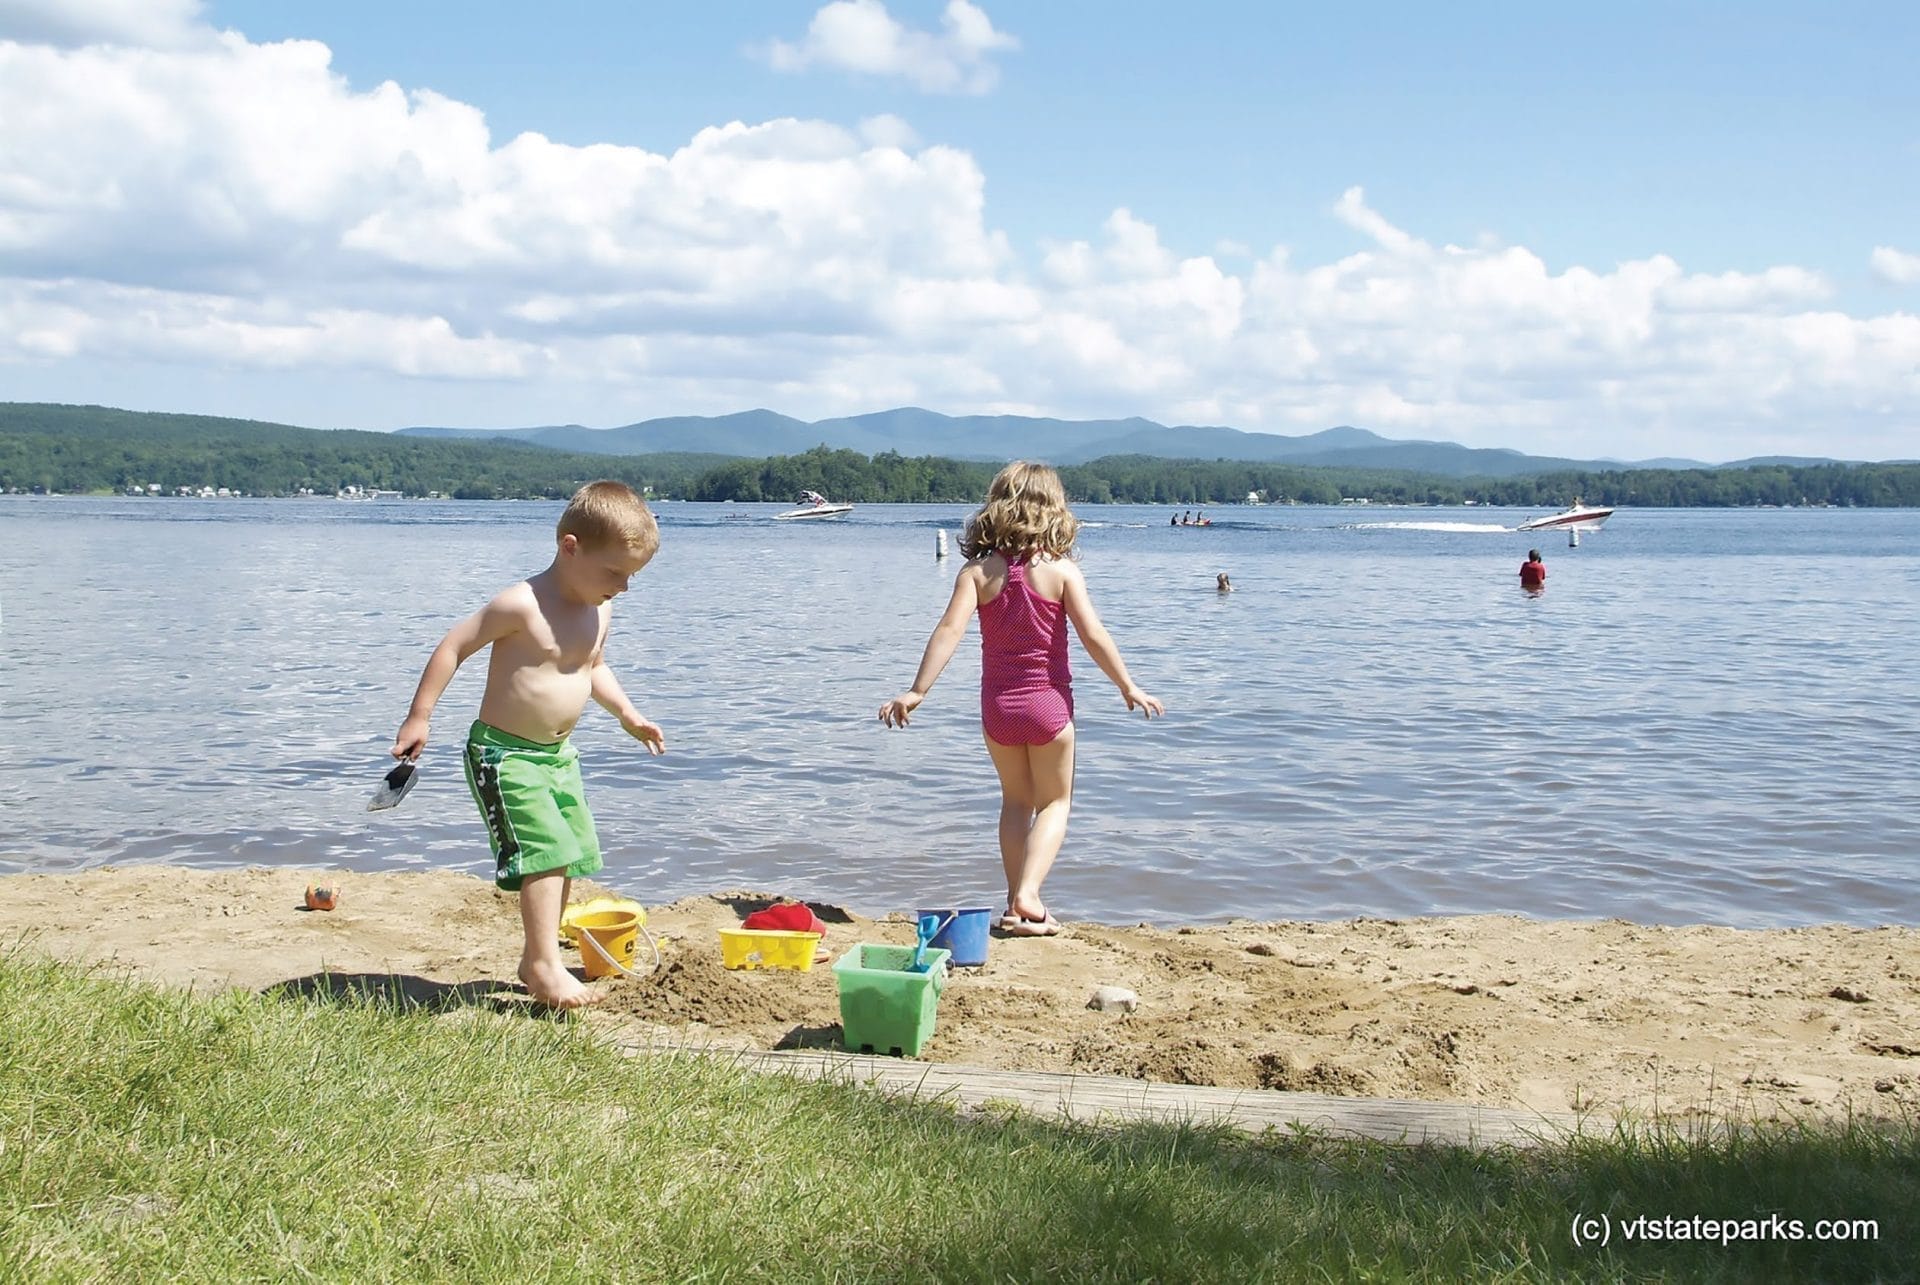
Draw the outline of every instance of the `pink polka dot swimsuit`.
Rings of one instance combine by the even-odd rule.
[[[1004,745],[1040,745],[1052,741],[1073,719],[1073,702],[1067,650],[1067,620],[1062,603],[1047,600],[1034,591],[1026,579],[1026,561],[1007,557],[1008,573],[1002,593],[979,606],[982,646],[981,712],[984,731],[991,740]]]

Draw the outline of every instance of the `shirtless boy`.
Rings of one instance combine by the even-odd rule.
[[[465,776],[486,823],[496,862],[496,886],[519,894],[524,941],[518,975],[535,1001],[556,1008],[572,1008],[599,999],[564,967],[557,940],[572,877],[595,873],[603,866],[594,824],[583,797],[577,750],[567,739],[591,696],[655,755],[665,752],[663,733],[636,710],[603,658],[613,601],[652,557],[660,544],[656,521],[642,499],[620,481],[596,481],[576,492],[557,524],[555,558],[547,569],[502,591],[440,640],[427,664],[390,753],[411,761],[428,743],[431,712],[459,666],[478,651],[491,646],[485,691],[464,750]]]

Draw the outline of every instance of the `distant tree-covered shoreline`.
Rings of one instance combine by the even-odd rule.
[[[1349,498],[1381,503],[1531,507],[1562,507],[1576,498],[1617,507],[1720,507],[1761,505],[1920,506],[1920,464],[1769,466],[1708,470],[1565,471],[1520,477],[1463,479],[1408,472],[1294,467],[1235,461],[1188,461],[1121,455],[1059,468],[1070,498],[1078,503],[1129,503],[1189,507],[1244,502],[1251,492],[1266,503],[1336,504]],[[872,457],[822,447],[797,455],[725,462],[696,478],[686,489],[685,498],[715,501],[789,501],[803,488],[854,502],[978,502],[997,465],[883,453]]]
[[[235,494],[277,496],[376,489],[463,499],[563,498],[587,480],[612,476],[658,496],[713,501],[791,503],[803,489],[858,503],[977,503],[998,465],[985,462],[818,448],[798,454],[755,459],[689,453],[631,456],[573,453],[512,441],[489,442],[302,428],[254,421],[132,412],[98,407],[0,404],[0,492],[176,494],[225,489]],[[1266,503],[1332,504],[1350,498],[1386,503],[1561,507],[1576,497],[1615,507],[1719,507],[1759,505],[1920,506],[1920,464],[1765,465],[1726,469],[1574,470],[1501,478],[1459,478],[1402,471],[1296,467],[1270,463],[1115,456],[1059,469],[1075,503],[1132,503],[1187,507],[1233,504],[1254,495]]]
[[[671,454],[625,457],[563,452],[513,441],[479,442],[343,430],[317,430],[255,421],[123,411],[112,408],[0,404],[0,490],[72,493],[133,492],[167,495],[221,488],[244,495],[334,494],[352,489],[397,491],[410,496],[436,494],[458,499],[565,498],[586,481],[609,476],[658,494],[674,492],[727,458],[721,455]]]

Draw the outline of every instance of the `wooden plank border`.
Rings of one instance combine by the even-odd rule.
[[[712,1052],[748,1070],[803,1078],[833,1080],[925,1100],[948,1100],[967,1110],[1010,1104],[1039,1116],[1091,1123],[1157,1122],[1225,1124],[1250,1133],[1299,1128],[1397,1143],[1431,1142],[1482,1147],[1548,1145],[1579,1131],[1580,1117],[1570,1112],[1545,1112],[1462,1103],[1335,1096],[1283,1091],[1166,1084],[1117,1076],[1005,1070],[828,1051]]]

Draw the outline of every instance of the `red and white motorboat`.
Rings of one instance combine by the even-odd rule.
[[[774,519],[783,521],[821,519],[840,517],[850,513],[854,507],[853,503],[833,503],[817,492],[807,490],[802,492],[796,508],[773,515]]]
[[[1545,530],[1597,531],[1613,512],[1614,508],[1586,505],[1576,497],[1573,506],[1561,512],[1529,520],[1520,524],[1516,529],[1523,532]]]

